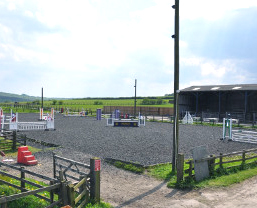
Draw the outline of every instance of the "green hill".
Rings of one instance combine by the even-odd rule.
[[[30,96],[25,94],[20,95],[16,94],[1,92],[0,93],[0,103],[9,102],[21,102],[32,101],[41,99],[41,97]]]

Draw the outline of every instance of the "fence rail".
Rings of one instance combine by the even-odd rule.
[[[3,130],[2,133],[3,140],[0,140],[0,150],[6,151],[10,150],[14,151],[17,150],[18,147],[23,145],[24,146],[25,146],[27,142],[27,138],[26,135],[21,134],[17,134],[17,132],[15,131],[9,131]]]
[[[216,166],[220,166],[218,167],[223,169],[225,164],[242,162],[238,166],[238,164],[230,166],[227,166],[224,168],[229,169],[240,166],[246,164],[247,161],[257,158],[257,148],[253,148],[255,149],[244,150],[225,154],[221,153],[219,154],[221,155],[214,156],[216,155],[211,155],[208,157],[193,161],[193,159],[192,159],[188,161],[184,162],[184,155],[179,153],[180,157],[183,157],[183,160],[178,160],[178,167],[185,171],[179,172],[177,174],[178,182],[184,179],[189,178],[194,179],[195,174],[194,171],[194,163],[204,162],[208,162],[209,172],[211,176],[215,171]],[[184,164],[186,164],[190,167],[184,170]],[[237,156],[241,158],[236,158],[232,159],[231,156]],[[183,161],[183,164],[179,162],[179,161]],[[185,174],[189,175],[185,177]],[[257,160],[254,161],[256,164]],[[226,159],[226,161],[223,160]]]
[[[62,183],[56,179],[52,178],[27,170],[24,169],[24,167],[18,167],[4,163],[0,162],[0,166],[4,166],[12,169],[18,171],[20,177],[8,173],[1,170],[0,169],[0,174],[16,180],[20,182],[20,186],[14,184],[4,180],[0,179],[0,182],[7,185],[12,187],[21,191],[21,193],[15,194],[8,196],[4,196],[0,198],[0,203],[4,206],[6,206],[8,202],[22,198],[29,195],[33,195],[50,203],[55,205],[62,201],[62,197],[60,194],[58,201],[54,201],[54,197],[49,198],[45,196],[43,196],[37,193],[44,192],[50,192],[50,196],[53,196],[54,192],[58,192],[58,190],[60,187]],[[50,186],[44,186],[33,182],[26,179],[26,174],[42,179],[46,181],[49,181]],[[26,188],[26,184],[38,188],[35,190],[30,190]]]
[[[16,180],[20,181],[20,185],[16,185],[7,181],[0,179],[1,183],[5,184],[21,191],[21,193],[16,194],[8,196],[4,196],[0,198],[0,203],[1,207],[7,207],[7,202],[9,202],[29,195],[33,195],[50,203],[48,208],[52,207],[56,205],[70,205],[73,207],[81,208],[82,207],[89,202],[89,199],[93,200],[96,202],[100,202],[100,167],[99,158],[90,158],[90,165],[88,165],[65,158],[53,154],[54,168],[54,178],[43,175],[27,170],[23,167],[18,167],[4,163],[0,162],[0,167],[3,166],[10,168],[17,171],[20,176],[13,175],[4,171],[0,170],[0,174]],[[27,174],[40,179],[42,181],[48,181],[49,186],[40,185],[25,178]],[[74,177],[71,179],[76,179],[75,182],[67,181],[68,174],[66,173],[69,171],[74,172],[80,176],[78,178]],[[55,162],[57,159],[69,163],[69,165],[61,165]],[[83,167],[89,169],[90,171],[88,174],[79,170],[79,167]],[[51,198],[37,194],[41,192],[49,192],[50,197]],[[30,190],[26,187],[29,185],[37,188],[34,190]],[[54,195],[58,195],[58,200],[54,200]],[[62,169],[65,168],[64,170],[59,170],[57,175],[58,167]],[[75,166],[75,169],[70,167]]]

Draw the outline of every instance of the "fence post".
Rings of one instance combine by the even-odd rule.
[[[242,165],[245,164],[245,153],[246,155],[245,150],[243,150],[242,157]]]
[[[55,157],[55,153],[53,153],[53,177],[56,178],[56,168]]]
[[[27,144],[27,138],[26,133],[23,137],[23,145],[26,146]]]
[[[67,205],[68,203],[68,199],[67,192],[68,194],[67,188],[67,184],[65,180],[64,181],[63,171],[59,171],[59,174],[61,185],[60,193],[59,193],[62,199],[62,201],[63,205]]]
[[[100,158],[95,157],[90,159],[90,198],[96,202],[96,203],[100,203],[100,162],[101,164]]]
[[[21,192],[25,192],[26,191],[25,188],[25,182],[23,181],[25,178],[25,176],[24,167],[22,167],[20,168],[21,174],[21,178],[20,176],[21,180],[21,185],[20,183],[21,187]]]
[[[68,195],[67,193],[68,197],[67,195],[68,199],[68,203],[71,207],[75,207],[75,196],[74,185],[70,183],[70,185],[69,183],[67,187],[68,191],[67,189]]]
[[[179,153],[178,155],[177,164],[177,183],[181,182],[182,180],[183,182],[184,170],[184,154]]]
[[[50,192],[50,202],[53,203],[54,201],[54,192],[52,189]],[[54,181],[52,179],[50,182],[50,185],[54,185]]]
[[[222,155],[224,154],[220,153],[220,159],[219,164],[221,169],[222,167],[223,156]]]
[[[17,135],[16,131],[13,131],[13,139],[12,150],[15,151],[16,149]]]
[[[214,174],[214,170],[215,158],[213,158],[213,155],[210,155],[211,159],[209,161],[209,169],[210,175],[213,175]]]

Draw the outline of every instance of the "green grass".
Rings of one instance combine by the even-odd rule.
[[[114,207],[109,204],[110,203],[101,202],[98,204],[90,204],[92,203],[87,204],[85,208],[112,208]]]
[[[97,108],[99,108],[103,109],[103,106],[134,106],[134,99],[102,99],[98,98],[100,99],[80,99],[62,100],[62,105],[58,105],[59,99],[55,105],[53,105],[53,101],[44,101],[44,107],[52,107],[56,109],[62,108],[66,109],[67,107],[71,111],[77,112],[82,110],[82,109],[95,112]],[[39,109],[42,105],[40,104],[33,106],[33,109],[20,108],[12,107],[13,111],[21,113],[39,113]],[[141,105],[141,103],[143,99],[137,99],[137,106],[141,106],[162,107],[173,107],[173,104],[168,103],[170,99],[162,99],[166,102],[165,103],[160,105]],[[3,109],[4,113],[9,113],[11,109],[10,107],[5,107],[0,105]],[[19,104],[24,105],[27,103],[25,102],[20,102]],[[99,105],[95,105],[96,102],[101,104]]]
[[[195,181],[194,187],[197,188],[216,187],[226,187],[236,183],[239,183],[245,180],[253,177],[257,175],[257,167],[255,167],[255,168],[243,170],[233,173],[228,174],[230,175],[224,175],[217,177],[204,180],[197,183]]]
[[[132,172],[141,174],[142,173],[143,173],[145,169],[142,167],[131,164],[120,162],[122,161],[117,161],[113,163],[114,166],[118,168],[119,168]]]
[[[15,200],[15,201],[8,202],[8,208],[25,208],[23,207],[30,208],[35,208],[35,207],[39,208],[43,208],[49,205],[50,204],[46,201],[42,199],[40,199],[32,195]],[[20,190],[18,190],[12,187],[13,186],[8,186],[4,184],[0,184],[0,197],[5,196],[9,196],[14,194],[21,193]],[[109,204],[104,202],[100,202],[99,204],[94,204],[90,203],[86,205],[86,208],[111,208],[113,207]],[[0,180],[4,180],[17,186],[20,186],[20,181],[10,178],[6,176],[0,175]],[[43,186],[49,186],[43,182],[40,182],[33,179],[27,178],[25,179],[27,180]],[[27,183],[25,188],[29,190],[34,190],[38,188]],[[50,193],[48,192],[42,192],[38,194],[50,198]],[[54,197],[55,201],[57,201],[59,196],[55,195]],[[54,207],[57,208],[57,206]]]
[[[163,165],[158,165],[147,168],[147,174],[154,177],[158,179],[165,180],[169,179],[173,176],[172,171],[172,165],[170,164],[161,164]]]
[[[256,158],[248,161],[242,165],[242,162],[236,162],[224,164],[222,169],[218,167],[220,166],[216,166],[214,174],[209,178],[199,182],[193,180],[188,178],[180,183],[178,185],[176,175],[177,174],[173,174],[171,164],[165,164],[153,166],[146,169],[146,173],[151,176],[158,179],[163,180],[170,180],[166,185],[170,188],[195,188],[218,187],[222,187],[229,186],[233,184],[238,183],[257,175],[257,169]],[[223,158],[223,161],[227,161],[236,160],[242,157],[240,156],[236,156],[232,157],[227,157]],[[252,153],[245,156],[247,158],[257,155]],[[184,170],[188,169],[189,165],[185,163],[184,166]],[[188,177],[188,173],[183,176]],[[231,167],[232,165],[233,167],[228,169],[227,167]],[[217,162],[220,160],[218,159],[215,161]]]

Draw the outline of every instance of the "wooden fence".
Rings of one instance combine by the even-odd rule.
[[[136,109],[136,114],[140,113],[139,112],[143,115],[147,115],[170,116],[174,114],[174,110],[173,107],[157,107],[141,106],[137,106]],[[110,114],[114,112],[116,108],[117,109],[118,109],[124,114],[129,113],[127,114],[134,115],[134,107],[132,106],[104,106],[103,109],[103,113],[106,114]]]
[[[13,150],[11,151],[16,151],[19,146],[26,145],[27,139],[26,135],[22,134],[17,134],[17,132],[15,131],[9,131],[3,130],[2,134],[3,140],[0,140],[0,150],[4,151],[8,151]]]
[[[25,170],[24,167],[18,167],[4,163],[0,162],[1,168],[2,166],[10,168],[13,170],[15,170],[20,173],[20,177],[8,173],[4,171],[0,170],[0,174],[16,180],[21,182],[19,186],[4,180],[0,179],[0,182],[7,185],[15,188],[21,191],[21,193],[16,194],[8,196],[1,196],[0,201],[1,207],[7,207],[7,203],[24,197],[29,195],[33,195],[50,203],[49,208],[61,203],[63,200],[63,196],[59,194],[58,196],[58,200],[54,202],[54,193],[57,193],[59,189],[64,186],[63,185],[64,181],[59,181],[56,179],[41,175],[28,170]],[[46,186],[40,185],[34,182],[29,181],[29,180],[24,176],[29,175],[35,178],[35,177],[45,181],[48,181],[49,185],[50,186]],[[50,198],[47,197],[43,195],[37,194],[41,192],[46,192],[45,191],[50,193]],[[35,190],[30,190],[27,188],[25,188],[29,186],[33,187],[37,187],[36,188]]]
[[[12,169],[18,171],[20,177],[8,173],[4,171],[0,170],[0,174],[16,180],[20,181],[20,185],[16,185],[7,181],[0,179],[0,183],[10,186],[22,191],[20,193],[8,196],[1,196],[0,201],[1,208],[7,207],[7,203],[29,195],[33,195],[50,203],[47,208],[55,207],[53,206],[58,205],[62,206],[69,205],[73,207],[81,208],[90,201],[88,200],[90,199],[96,202],[100,202],[100,158],[94,158],[90,159],[90,165],[86,165],[69,159],[58,156],[54,154],[53,158],[54,162],[54,178],[49,177],[26,170],[24,167],[18,167],[4,163],[0,162],[0,166],[4,166]],[[50,184],[47,186],[40,185],[25,178],[25,175],[30,175],[34,178],[38,178],[45,184]],[[89,169],[89,173],[80,172],[79,167],[85,167]],[[67,166],[63,165],[59,162],[56,161],[59,160],[71,163]],[[49,192],[49,198],[43,195],[38,194],[41,192]],[[78,179],[71,174],[68,174],[69,171],[79,175]],[[34,190],[29,190],[27,187],[30,186],[37,188]],[[74,180],[72,181],[66,180],[68,176]],[[63,169],[65,170],[56,170],[59,168]],[[73,165],[76,168],[72,168]]]
[[[100,202],[100,158],[90,158],[90,165],[88,165],[72,160],[62,157],[58,156],[54,154],[53,157],[53,172],[54,178],[59,178],[58,174],[60,171],[63,173],[63,177],[67,180],[72,180],[74,183],[69,184],[68,191],[69,204],[73,207],[78,204],[81,204],[77,207],[81,207],[89,201],[89,198],[94,201],[98,203]],[[74,195],[78,195],[77,199]]]
[[[177,182],[179,182],[183,180],[188,178],[195,179],[194,167],[194,163],[207,161],[208,163],[209,170],[209,174],[212,175],[214,174],[217,168],[224,168],[229,169],[239,167],[244,165],[247,164],[247,161],[257,158],[257,148],[253,149],[245,150],[224,154],[220,153],[220,155],[214,156],[216,155],[211,155],[208,157],[193,161],[192,159],[186,162],[184,162],[184,156],[183,154],[179,154],[178,158],[177,169]],[[187,164],[189,167],[186,169],[184,169],[184,164]],[[226,164],[230,163],[234,164],[232,166],[224,165]],[[238,157],[231,158],[231,156],[236,156]],[[254,163],[257,163],[257,160],[254,160]],[[184,176],[187,175],[186,177]]]

